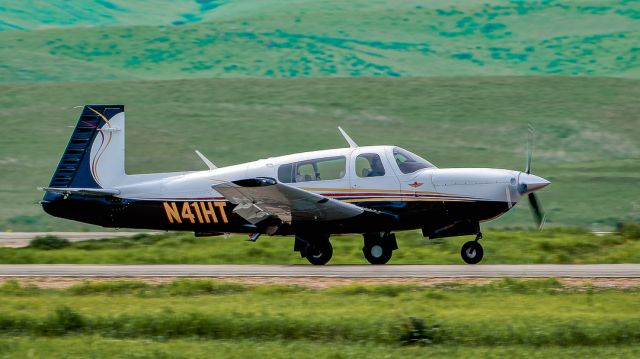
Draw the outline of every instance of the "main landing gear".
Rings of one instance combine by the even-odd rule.
[[[327,241],[315,244],[309,250],[305,258],[312,264],[317,265],[323,265],[327,263],[332,257],[333,251],[331,243],[327,239]]]
[[[302,235],[296,235],[294,245],[294,251],[297,251],[312,264],[317,265],[323,265],[329,262],[333,253],[333,249],[328,234],[306,234]],[[394,250],[398,249],[396,239],[394,234],[387,232],[379,232],[377,233],[370,233],[364,234],[364,241],[363,252],[366,259],[372,264],[386,264],[390,259]]]
[[[308,235],[303,238],[300,236],[296,235],[294,245],[294,251],[299,251],[302,257],[305,257],[311,264],[318,265],[325,265],[332,257],[333,253],[333,249],[329,239],[329,235]]]
[[[368,262],[372,264],[386,264],[391,259],[393,250],[398,249],[396,239],[394,234],[387,232],[383,232],[379,233],[368,233],[363,235],[364,241],[363,253]]]
[[[469,241],[464,244],[461,249],[461,256],[464,261],[468,264],[477,264],[482,260],[483,256],[483,248],[479,242],[480,239],[482,239],[482,233],[479,231],[474,241]]]

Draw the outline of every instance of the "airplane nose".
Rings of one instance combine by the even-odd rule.
[[[522,194],[533,192],[543,188],[551,183],[547,180],[538,176],[521,172],[518,179],[518,191]]]

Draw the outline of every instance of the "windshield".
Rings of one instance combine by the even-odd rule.
[[[393,150],[393,155],[398,166],[402,173],[407,174],[415,172],[422,169],[436,167],[421,157],[403,149],[396,146]]]

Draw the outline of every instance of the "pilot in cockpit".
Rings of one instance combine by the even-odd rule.
[[[385,173],[385,171],[381,161],[380,157],[376,156],[373,156],[370,161],[371,169],[367,176],[368,177],[383,176]]]

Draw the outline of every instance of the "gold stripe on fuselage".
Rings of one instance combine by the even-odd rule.
[[[348,199],[341,201],[350,203],[359,202],[374,202],[397,201],[412,201],[412,202],[416,201],[421,202],[419,201],[430,202],[473,202],[473,200],[461,199],[434,198],[414,198],[394,197],[370,198],[362,197],[364,198]]]
[[[330,193],[331,192],[343,192],[366,193],[391,193],[414,194],[423,194],[446,195],[453,195],[448,193],[425,191],[401,190],[379,189],[373,189],[359,188],[355,189],[341,188],[316,188],[300,187],[301,189],[309,191],[318,192]],[[470,198],[470,196],[462,195],[454,195],[457,197],[465,197]]]

